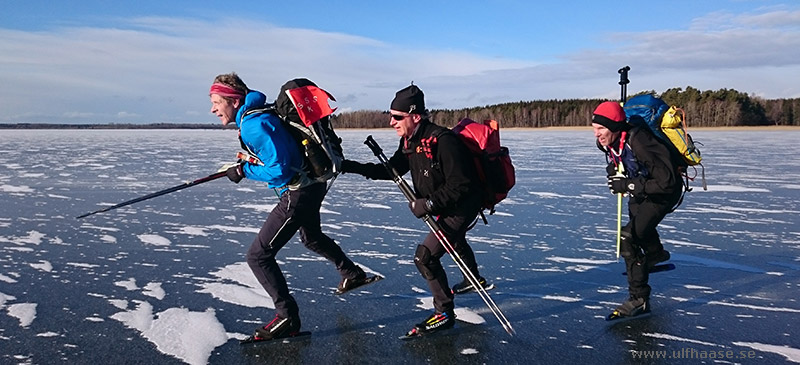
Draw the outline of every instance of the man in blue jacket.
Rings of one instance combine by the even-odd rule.
[[[284,276],[276,261],[277,252],[299,231],[301,239],[305,247],[334,263],[342,279],[336,292],[344,292],[364,284],[366,277],[365,272],[351,261],[334,241],[322,232],[320,222],[320,208],[326,193],[326,183],[316,182],[307,177],[303,167],[303,159],[299,146],[276,114],[262,111],[267,105],[264,93],[249,89],[235,73],[217,75],[210,89],[211,113],[219,117],[223,125],[234,123],[239,127],[242,146],[259,159],[258,163],[242,163],[227,169],[227,177],[236,184],[246,178],[265,182],[279,194],[280,200],[269,215],[247,253],[247,262],[259,282],[272,298],[276,309],[276,316],[271,322],[257,329],[254,337],[265,340],[291,336],[298,334],[301,326],[298,304],[290,293]]]

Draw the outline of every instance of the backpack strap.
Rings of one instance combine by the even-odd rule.
[[[262,108],[255,108],[246,110],[242,115],[239,124],[238,136],[241,147],[253,156],[257,156],[244,142],[241,136],[241,125],[245,122],[245,117],[251,115],[256,114],[267,113],[271,113],[278,116],[274,104],[268,104]]]

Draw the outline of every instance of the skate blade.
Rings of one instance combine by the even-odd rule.
[[[284,341],[290,341],[302,339],[308,337],[312,334],[310,331],[302,331],[288,336],[269,339],[263,338],[253,335],[249,336],[242,340],[240,340],[240,344],[264,343],[273,342],[280,343]]]
[[[606,317],[606,321],[619,321],[624,320],[639,319],[649,317],[651,313],[650,311],[645,312],[632,316],[628,316],[621,314],[619,311],[615,310],[612,313],[607,316]]]
[[[460,295],[472,293],[476,293],[478,292],[474,288],[470,288],[470,289],[463,291],[461,291],[457,292],[451,289],[451,292],[456,295]],[[493,283],[483,288],[486,292],[495,288],[495,286]]]
[[[653,274],[651,273],[656,273],[666,271],[670,271],[675,269],[676,267],[675,265],[671,263],[666,263],[668,264],[659,264],[654,266],[648,270],[648,273]],[[627,272],[624,272],[621,274],[627,276]]]
[[[363,283],[355,287],[353,287],[347,290],[340,290],[337,288],[334,292],[335,295],[341,295],[354,290],[375,282],[382,280],[383,278],[382,276],[374,275],[369,277],[363,282]]]

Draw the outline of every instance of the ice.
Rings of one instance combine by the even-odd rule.
[[[308,340],[243,347],[237,341],[274,316],[274,304],[248,268],[245,254],[278,198],[264,184],[246,180],[237,185],[222,179],[77,220],[76,216],[213,173],[239,146],[235,131],[172,130],[168,131],[10,130],[1,134],[0,175],[0,337],[5,358],[14,363],[125,363],[134,357],[138,363],[302,363],[445,363],[462,360],[477,363],[518,363],[534,359],[540,362],[627,363],[632,351],[747,350],[763,363],[798,362],[797,292],[800,287],[800,173],[798,131],[762,132],[696,131],[692,137],[701,141],[709,190],[704,192],[695,179],[682,205],[663,222],[658,232],[677,269],[650,275],[652,316],[616,324],[603,318],[628,295],[623,261],[615,256],[616,198],[605,187],[604,157],[597,151],[590,131],[503,130],[502,138],[517,168],[517,185],[485,225],[480,219],[468,235],[482,275],[496,286],[488,292],[518,333],[509,337],[478,294],[455,295],[458,334],[413,343],[396,341],[399,336],[432,312],[432,297],[414,262],[414,252],[430,229],[408,212],[407,202],[393,182],[368,180],[352,174],[339,175],[323,202],[322,227],[363,270],[386,278],[338,297],[332,292],[341,279],[332,263],[305,248],[296,234],[276,257],[300,309],[303,327],[315,334]],[[362,162],[377,162],[362,142],[369,133],[388,151],[398,145],[394,130],[342,131],[347,157]],[[463,278],[449,254],[441,258],[450,286]],[[59,163],[46,165],[28,159],[29,146],[37,146]],[[755,137],[769,141],[772,148],[741,151]],[[747,363],[747,360],[719,359],[721,363]]]
[[[797,363],[800,363],[800,349],[794,348],[787,346],[779,346],[754,342],[733,342],[733,345],[747,347],[757,350],[762,351],[775,353],[783,356],[789,361]]]

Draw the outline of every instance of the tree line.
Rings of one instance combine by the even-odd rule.
[[[638,94],[650,93],[661,98],[668,104],[677,106],[686,112],[688,126],[693,127],[768,126],[800,126],[800,98],[784,99],[765,99],[753,96],[731,89],[726,89],[701,91],[692,87],[669,89],[660,94],[652,90]],[[438,124],[451,127],[457,124],[459,120],[466,117],[475,120],[493,119],[499,121],[503,128],[534,128],[572,126],[591,126],[591,113],[597,105],[606,100],[596,99],[567,99],[563,100],[523,101],[459,109],[446,109],[430,110],[431,119]],[[341,113],[335,116],[335,128],[389,128],[389,118],[387,111],[371,110],[363,110]]]
[[[800,98],[780,99],[765,99],[753,96],[731,89],[726,89],[701,91],[690,86],[685,89],[681,88],[671,88],[658,95],[654,90],[639,93],[649,93],[662,98],[666,103],[682,108],[686,114],[688,127],[774,126],[800,126]],[[432,120],[440,125],[452,127],[465,117],[478,121],[488,119],[498,120],[503,128],[536,128],[570,126],[590,126],[592,110],[605,99],[566,99],[559,100],[522,101],[459,109],[439,109],[430,111]],[[139,124],[46,124],[32,123],[4,124],[0,123],[0,129],[59,129],[63,128],[80,129],[223,129],[219,123],[207,124],[167,123]],[[388,111],[372,110],[349,111],[333,115],[335,128],[389,128]]]

